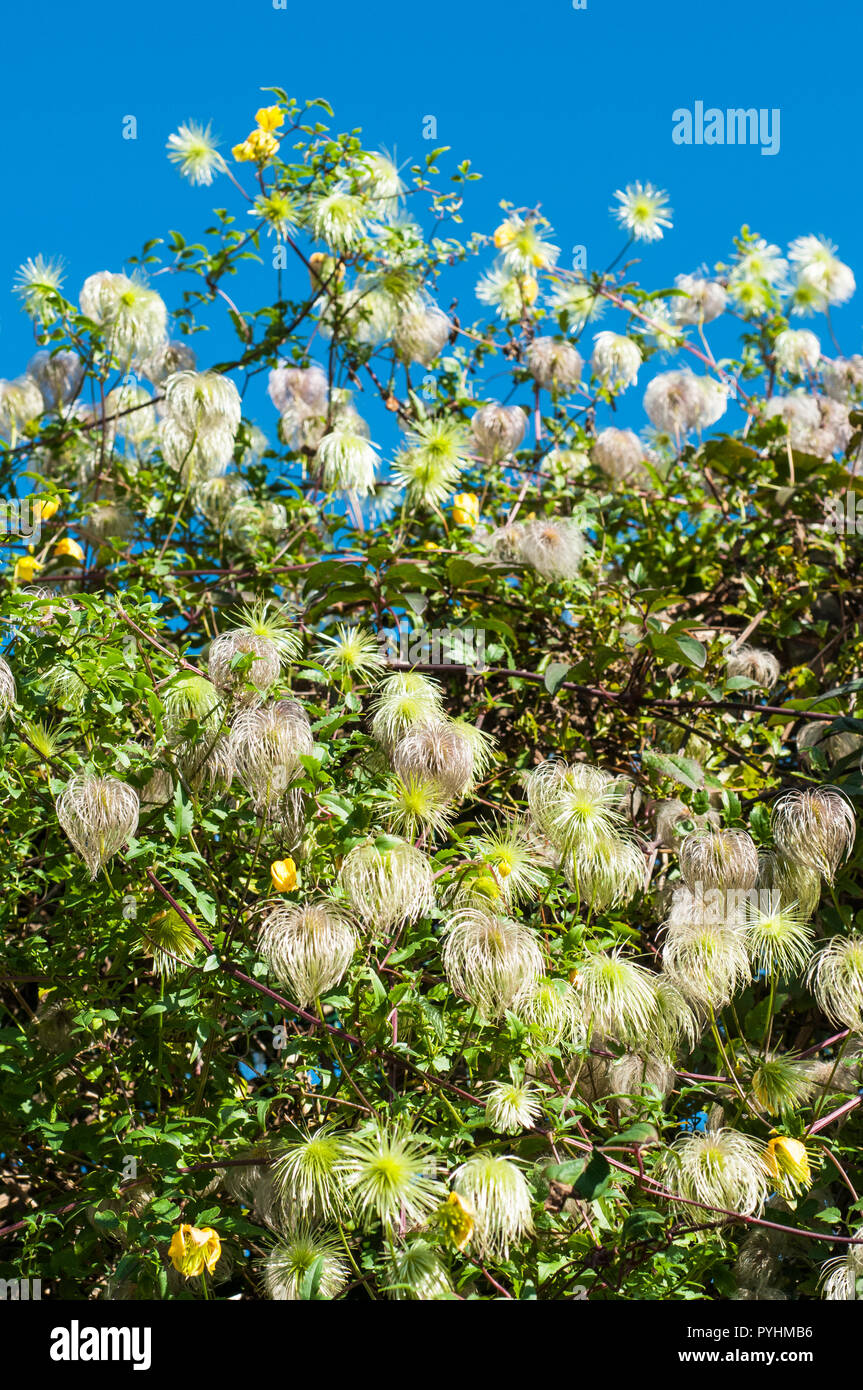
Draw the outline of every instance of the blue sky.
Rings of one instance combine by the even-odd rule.
[[[436,116],[439,143],[472,160],[484,181],[470,186],[464,230],[493,230],[498,200],[543,204],[569,265],[572,245],[586,245],[591,268],[606,264],[622,243],[607,211],[615,188],[640,177],[670,190],[675,227],[658,246],[643,248],[642,274],[651,287],[670,284],[674,274],[723,257],[742,221],[781,245],[800,233],[826,233],[863,282],[863,263],[855,255],[860,217],[858,64],[863,30],[862,6],[847,0],[815,6],[802,0],[731,0],[698,7],[689,0],[586,0],[587,9],[574,11],[571,0],[515,4],[508,0],[443,0],[412,6],[400,0],[273,7],[273,0],[152,2],[143,9],[101,0],[82,8],[50,2],[38,8],[12,6],[3,21],[7,59],[0,91],[0,121],[7,199],[0,235],[0,376],[17,375],[32,350],[29,326],[9,289],[16,268],[29,254],[64,255],[71,298],[87,273],[121,267],[146,238],[175,227],[194,238],[228,188],[192,189],[165,158],[165,138],[186,118],[210,119],[227,147],[246,135],[263,86],[276,83],[299,97],[325,95],[336,109],[336,129],[363,128],[366,147],[395,149],[400,162],[424,155],[423,117]],[[764,157],[758,147],[677,146],[671,140],[672,112],[696,103],[781,110],[780,153]],[[863,289],[835,318],[843,352],[861,350]],[[123,117],[136,116],[138,139],[122,139]],[[827,340],[822,320],[810,325]],[[465,317],[480,312],[472,299]]]

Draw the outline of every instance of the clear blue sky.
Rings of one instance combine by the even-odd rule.
[[[226,188],[194,189],[181,180],[165,156],[165,138],[186,118],[210,119],[227,147],[245,136],[265,85],[278,84],[299,97],[325,95],[336,109],[336,129],[362,126],[367,147],[395,149],[400,161],[423,154],[422,117],[436,115],[439,140],[485,176],[469,193],[464,230],[492,230],[498,199],[544,206],[569,265],[572,245],[586,244],[591,268],[605,264],[621,245],[607,212],[614,189],[640,177],[670,190],[675,228],[659,246],[645,248],[643,274],[654,287],[728,253],[732,235],[744,220],[774,243],[808,232],[828,234],[854,268],[862,289],[835,321],[846,354],[863,347],[863,258],[859,257],[860,60],[863,14],[859,0],[728,0],[712,5],[679,0],[587,0],[587,10],[574,11],[571,0],[444,0],[412,5],[403,0],[273,6],[272,0],[172,0],[134,6],[107,0],[77,6],[49,0],[40,6],[10,5],[4,18],[5,57],[0,104],[6,197],[0,237],[0,376],[17,375],[31,350],[29,327],[9,289],[17,265],[35,252],[66,257],[71,298],[87,273],[121,267],[146,238],[176,227],[193,238]],[[680,147],[671,142],[672,111],[701,99],[707,106],[781,109],[781,152],[768,158],[752,147]],[[137,117],[138,140],[122,139],[123,117]],[[826,339],[823,320],[810,324]]]

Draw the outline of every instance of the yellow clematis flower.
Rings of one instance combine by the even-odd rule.
[[[240,162],[253,161],[263,163],[278,151],[280,142],[270,133],[266,129],[256,128],[249,135],[244,142],[233,147],[232,152],[234,159]]]
[[[59,509],[60,503],[56,497],[52,497],[45,500],[44,502],[38,499],[33,503],[33,519],[37,522],[44,522],[50,520],[56,513]]]
[[[19,558],[16,562],[14,570],[14,582],[19,583],[30,583],[38,572],[45,567],[32,555],[26,555]]]
[[[536,301],[539,291],[539,286],[537,281],[533,276],[527,275],[522,277],[520,281],[521,287],[522,298],[525,305],[531,305]]]
[[[784,1136],[778,1136],[768,1141],[765,1156],[766,1165],[777,1184],[778,1189],[786,1198],[795,1196],[796,1191],[807,1191],[812,1181],[810,1160],[806,1146],[802,1141]]]
[[[291,857],[273,862],[270,869],[272,883],[275,889],[280,892],[288,892],[297,886],[297,875],[295,863]]]
[[[175,1270],[187,1278],[201,1275],[205,1268],[211,1275],[221,1255],[221,1243],[218,1234],[211,1228],[198,1228],[189,1224],[183,1224],[173,1235],[168,1252]]]
[[[461,1197],[456,1192],[451,1192],[435,1213],[434,1222],[443,1232],[445,1236],[457,1250],[461,1250],[468,1244],[474,1228],[474,1219]]]
[[[259,128],[266,132],[272,132],[277,130],[284,124],[285,114],[277,104],[267,107],[261,108],[256,112],[255,119]]]
[[[474,527],[479,523],[479,500],[475,494],[464,492],[456,495],[453,499],[453,520],[459,525]]]
[[[57,543],[52,554],[56,557],[69,556],[75,559],[78,563],[84,564],[85,554],[84,550],[78,542],[69,538],[65,538]]]

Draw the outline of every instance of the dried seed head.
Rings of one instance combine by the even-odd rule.
[[[291,989],[298,1004],[305,1008],[340,982],[348,968],[357,944],[356,935],[343,909],[333,901],[321,900],[297,906],[279,905],[264,919],[259,940],[260,951],[277,980]]]
[[[342,1253],[343,1249],[340,1240],[302,1222],[273,1246],[260,1265],[268,1298],[277,1301],[296,1301],[307,1297],[304,1286],[309,1272],[316,1269],[317,1297],[330,1300],[335,1299],[348,1280],[350,1268]]]
[[[391,1254],[384,1277],[384,1287],[389,1297],[397,1301],[408,1300],[437,1301],[454,1298],[454,1291],[445,1265],[433,1246],[421,1237],[413,1239],[406,1244],[395,1249]]]
[[[764,970],[771,979],[793,975],[800,971],[810,958],[813,934],[800,913],[790,908],[784,908],[778,905],[765,912],[752,905],[747,913],[746,940],[751,962],[755,970]]]
[[[16,698],[16,685],[11,669],[4,659],[0,658],[0,726],[4,722]]]
[[[696,892],[706,889],[751,889],[755,886],[758,870],[758,854],[754,843],[746,831],[705,829],[691,834],[682,841],[679,851],[679,858],[681,873],[687,885]]]
[[[155,971],[164,978],[169,978],[193,960],[199,943],[187,922],[171,907],[153,914],[142,936],[139,947],[144,953],[152,957]]]
[[[732,646],[726,654],[727,677],[746,677],[763,689],[769,690],[779,682],[781,669],[777,658],[768,651],[744,644]]]
[[[288,1220],[307,1217],[314,1221],[328,1220],[338,1216],[344,1206],[341,1161],[343,1154],[343,1134],[330,1122],[321,1125],[311,1133],[307,1131],[282,1146],[273,1166],[273,1177],[276,1190]]]
[[[399,1223],[422,1223],[439,1203],[444,1190],[441,1182],[430,1174],[433,1169],[428,1147],[421,1140],[397,1127],[375,1123],[347,1136],[340,1165],[346,1194],[360,1221],[368,1227],[376,1218],[390,1233]]]
[[[855,934],[848,937],[835,936],[826,942],[814,956],[807,973],[807,983],[812,990],[819,1005],[833,1023],[856,1030],[863,1027],[863,935]]]
[[[680,1136],[668,1151],[661,1166],[662,1177],[672,1192],[691,1201],[701,1203],[708,1209],[716,1207],[737,1212],[742,1215],[757,1215],[768,1196],[770,1176],[765,1163],[763,1145],[749,1136],[730,1128],[720,1128],[702,1133],[690,1133]]]
[[[546,761],[531,770],[526,779],[527,798],[531,816],[539,829],[560,852],[569,853],[579,850],[585,865],[592,854],[598,853],[597,846],[615,833],[623,818],[619,806],[619,794],[612,777],[601,769],[585,764],[568,765],[561,761]]]
[[[819,903],[821,894],[821,879],[818,871],[787,857],[779,852],[766,852],[759,856],[759,871],[756,886],[759,891],[766,890],[778,894],[778,904],[784,909],[795,909],[805,921],[811,918]]]
[[[308,717],[300,704],[291,700],[280,700],[267,705],[241,710],[233,722],[228,741],[229,754],[237,775],[259,814],[275,815],[292,785],[304,773],[300,757],[311,755],[314,743]]]
[[[657,976],[615,950],[611,952],[597,951],[590,953],[578,969],[577,987],[591,1033],[614,1037],[624,1044],[637,1046],[648,1034],[657,1012]]]
[[[577,844],[565,860],[565,871],[570,885],[578,892],[581,902],[597,913],[626,904],[645,884],[645,857],[638,844],[632,836],[612,831],[606,835],[599,835],[587,843]]]
[[[557,393],[566,393],[579,384],[584,364],[582,357],[571,343],[564,339],[546,336],[534,339],[527,349],[526,360],[527,367],[537,385]]]
[[[57,802],[57,812],[60,825],[88,868],[91,878],[95,878],[99,870],[134,834],[137,828],[139,811],[139,797],[135,790],[116,778],[76,772],[70,779]]]
[[[632,482],[639,481],[647,476],[644,467],[645,449],[633,431],[608,427],[598,435],[591,449],[591,457],[596,466],[612,480],[620,482]]]
[[[339,872],[338,881],[358,919],[367,927],[385,931],[427,914],[433,906],[433,875],[429,860],[421,850],[396,837],[381,837],[357,846],[346,855]]]
[[[531,990],[542,973],[542,954],[533,932],[521,924],[474,909],[463,909],[452,916],[446,927],[442,956],[445,973],[453,989],[477,1008],[482,1017],[491,1022],[501,1018],[520,997]]]
[[[511,456],[522,443],[526,428],[526,416],[520,407],[490,403],[478,409],[471,421],[471,428],[477,453],[488,462],[494,463]]]
[[[514,1158],[482,1152],[467,1160],[453,1173],[453,1188],[464,1200],[474,1218],[473,1238],[480,1256],[504,1261],[508,1258],[510,1246],[531,1235],[533,1230],[530,1188],[521,1169]]]
[[[572,579],[579,573],[585,552],[585,543],[583,531],[576,521],[570,518],[531,520],[519,528],[515,536],[517,558],[532,567],[544,578],[562,580]]]
[[[818,788],[785,793],[771,807],[771,827],[776,845],[790,859],[819,872],[828,882],[832,881],[839,866],[852,853],[856,832],[856,817],[850,803],[842,793],[832,788]]]
[[[388,754],[392,754],[397,743],[415,726],[440,722],[446,720],[439,683],[410,670],[387,677],[381,684],[371,707],[372,715],[371,727],[373,736]]]

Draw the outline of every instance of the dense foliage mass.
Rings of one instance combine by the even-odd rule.
[[[229,158],[192,122],[168,141],[180,174],[226,200],[200,241],[151,240],[128,273],[96,271],[67,299],[60,264],[36,257],[17,281],[38,345],[23,374],[0,385],[7,548],[0,671],[3,890],[0,983],[2,1275],[42,1280],[56,1298],[854,1299],[862,1270],[860,1072],[863,1065],[863,948],[854,850],[863,722],[852,713],[861,678],[860,544],[854,523],[863,359],[821,350],[855,279],[827,241],[801,234],[784,255],[744,227],[727,262],[647,291],[634,272],[672,222],[665,194],[639,183],[615,195],[621,249],[605,271],[564,267],[542,215],[508,205],[490,234],[459,235],[469,164],[441,173],[442,149],[401,177],[389,159],[321,123],[329,108],[274,92]],[[224,361],[207,343],[235,342]]]

